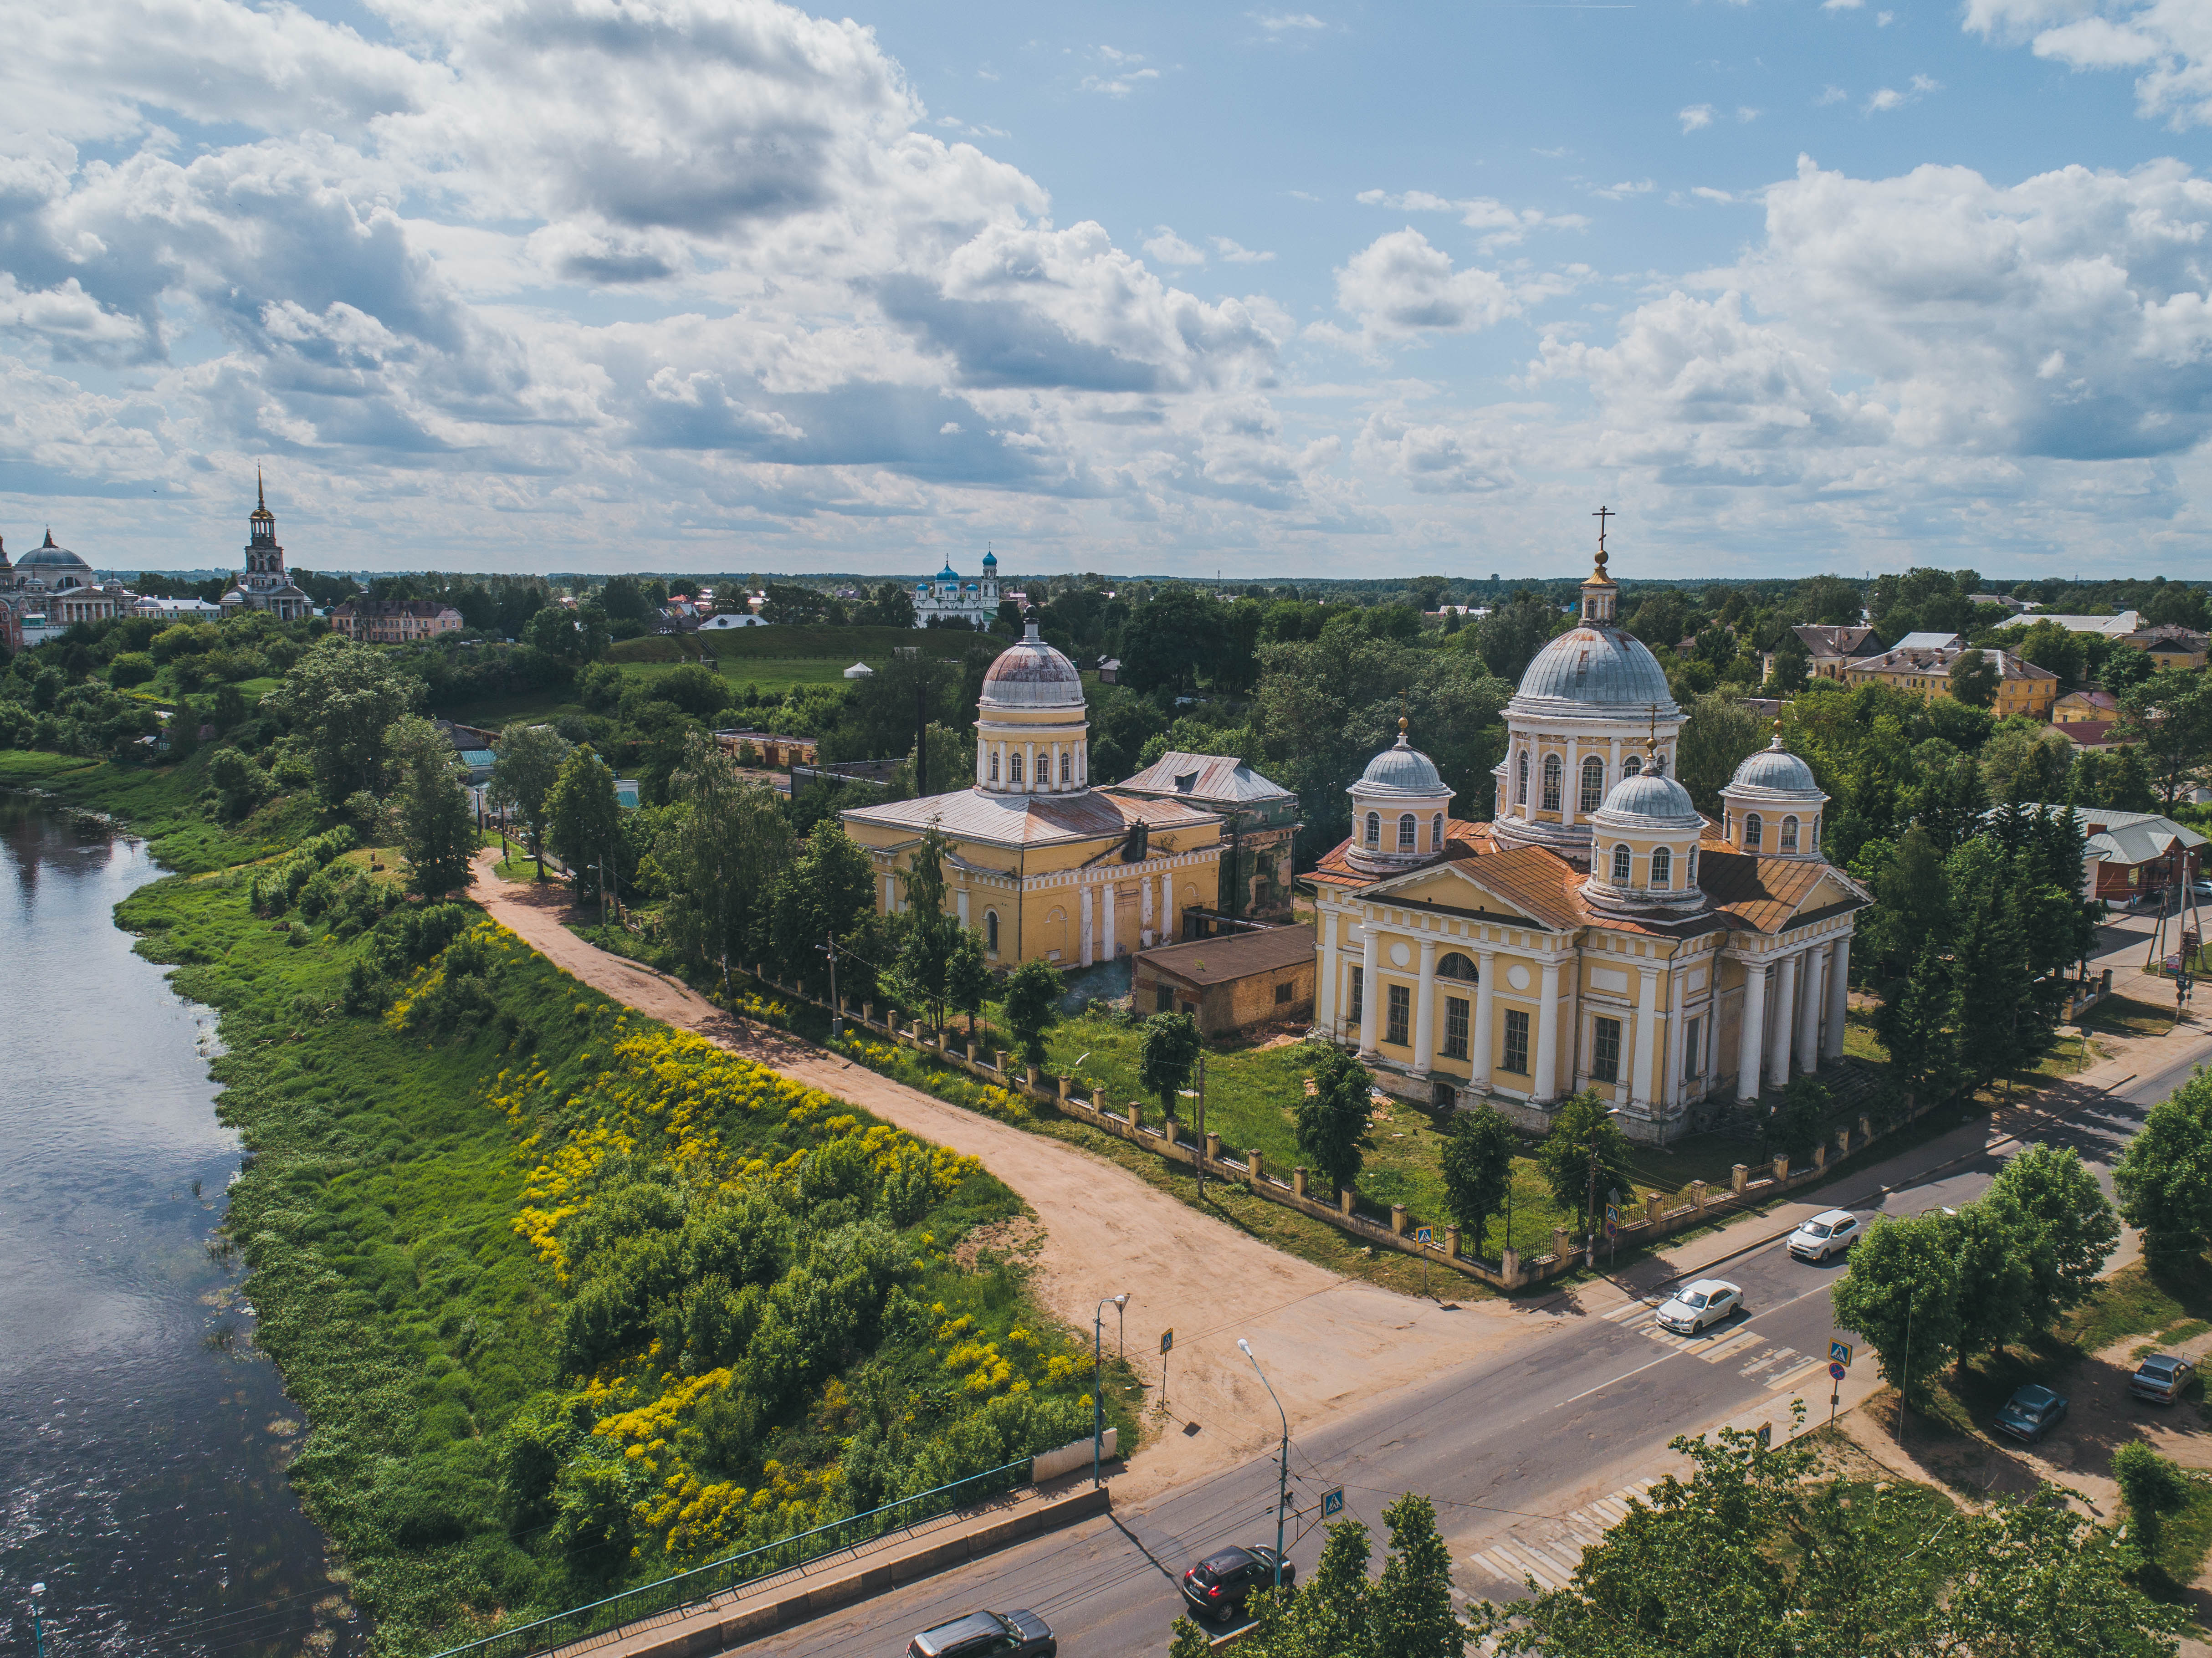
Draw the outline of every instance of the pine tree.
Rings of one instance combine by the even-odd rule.
[[[1957,1059],[1958,994],[1952,964],[1933,938],[1924,942],[1906,978],[1884,1000],[1875,1017],[1876,1028],[1909,1102],[1947,1097],[1954,1084]]]

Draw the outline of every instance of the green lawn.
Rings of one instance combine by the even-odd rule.
[[[836,659],[840,670],[859,659],[878,666],[896,649],[933,642],[945,643],[944,655],[952,657],[978,639],[976,635],[880,627],[769,627],[671,635],[650,635],[617,643],[610,649],[609,659],[621,665],[694,661],[702,650],[712,652],[726,664]]]
[[[857,659],[854,656],[810,658],[765,657],[723,659],[719,665],[733,695],[742,696],[749,687],[771,707],[796,685],[842,683],[843,671]],[[585,713],[572,687],[521,693],[460,704],[440,712],[461,723],[495,730],[514,720],[550,720]],[[616,659],[614,664],[625,677],[648,683],[668,675],[681,663],[665,660],[645,661]],[[749,711],[735,707],[715,717],[714,724],[744,723]]]

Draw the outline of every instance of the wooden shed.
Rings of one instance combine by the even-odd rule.
[[[1310,1023],[1314,1011],[1316,970],[1315,930],[1310,924],[1262,928],[1142,950],[1133,959],[1133,1005],[1139,1017],[1166,1011],[1192,1013],[1204,1034],[1217,1037],[1272,1023]]]

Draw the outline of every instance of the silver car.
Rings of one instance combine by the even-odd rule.
[[[1682,1288],[1659,1309],[1655,1320],[1661,1327],[1682,1334],[1696,1334],[1709,1326],[1724,1321],[1742,1308],[1742,1292],[1740,1286],[1721,1279],[1699,1279]]]
[[[1809,1218],[1790,1234],[1787,1243],[1789,1252],[1798,1259],[1824,1261],[1847,1249],[1857,1241],[1862,1230],[1858,1218],[1848,1210],[1832,1209]]]

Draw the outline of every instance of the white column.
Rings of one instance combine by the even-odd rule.
[[[1489,950],[1479,950],[1476,953],[1478,978],[1471,1044],[1472,1082],[1476,1087],[1488,1087],[1492,1074],[1493,1004],[1492,987],[1495,953]]]
[[[1104,910],[1102,929],[1102,948],[1103,959],[1110,963],[1118,957],[1116,931],[1118,903],[1118,894],[1116,884],[1109,880],[1100,888],[1100,895]]]
[[[1378,1003],[1382,998],[1378,977],[1380,953],[1380,931],[1370,916],[1365,923],[1365,940],[1361,987],[1362,1009],[1358,1051],[1362,1057],[1373,1057],[1376,1050],[1376,1035]]]
[[[1679,1037],[1674,1037],[1673,1033],[1686,1030],[1683,988],[1684,976],[1678,963],[1668,971],[1668,1012],[1661,1018],[1661,1035],[1670,1039],[1661,1042],[1658,1062],[1656,1099],[1663,1110],[1672,1110],[1680,1097],[1684,1058]]]
[[[1173,872],[1163,871],[1159,875],[1159,927],[1163,934],[1162,943],[1173,943],[1178,935],[1177,919],[1173,900]]]
[[[1025,789],[1033,793],[1038,791],[1038,780],[1036,777],[1036,764],[1037,745],[1032,742],[1026,745],[1027,760]]]
[[[956,893],[956,913],[960,926],[965,931],[970,925],[969,901],[969,891],[963,886]]]
[[[1434,1011],[1435,967],[1438,948],[1435,938],[1424,938],[1419,946],[1419,976],[1416,990],[1413,1073],[1425,1076],[1431,1069],[1434,1047]]]
[[[1049,780],[1052,787],[1056,790],[1060,786],[1060,767],[1065,746],[1056,740],[1052,745],[1051,761],[1052,774]]]
[[[1755,1101],[1760,1092],[1767,969],[1764,964],[1746,962],[1739,1054],[1739,1100],[1745,1102]]]
[[[1149,877],[1139,880],[1140,911],[1140,940],[1143,946],[1148,948],[1156,941],[1153,911],[1153,890]]]
[[[1767,1056],[1767,1079],[1777,1087],[1785,1086],[1790,1078],[1791,1022],[1795,1012],[1798,972],[1798,956],[1794,952],[1780,958],[1775,996],[1775,1026]]]
[[[1556,959],[1547,959],[1541,969],[1534,1081],[1536,1100],[1546,1102],[1557,1097],[1556,1074],[1559,1042],[1559,964]]]
[[[1848,1001],[1848,973],[1850,938],[1847,933],[1832,944],[1828,970],[1826,1021],[1822,1052],[1825,1059],[1840,1060],[1844,1051]]]
[[[1573,825],[1579,804],[1579,768],[1578,738],[1570,734],[1566,743],[1565,763],[1567,780],[1571,786],[1562,793],[1562,824]]]
[[[1631,1102],[1648,1107],[1653,1102],[1653,1067],[1657,1021],[1657,969],[1653,967],[1639,968],[1639,987]]]
[[[975,782],[979,786],[987,786],[988,744],[979,742],[976,746],[975,772]]]
[[[1826,951],[1822,946],[1811,946],[1801,953],[1802,963],[1800,1007],[1796,1038],[1796,1055],[1800,1070],[1808,1076],[1817,1071],[1819,1060],[1818,1044],[1822,1004],[1820,969],[1825,964]]]
[[[1322,911],[1320,920],[1320,946],[1316,999],[1317,1022],[1325,1035],[1340,1038],[1341,1019],[1337,999],[1339,913],[1332,908]]]
[[[1079,950],[1079,964],[1086,968],[1094,964],[1094,887],[1085,884],[1080,893]]]

